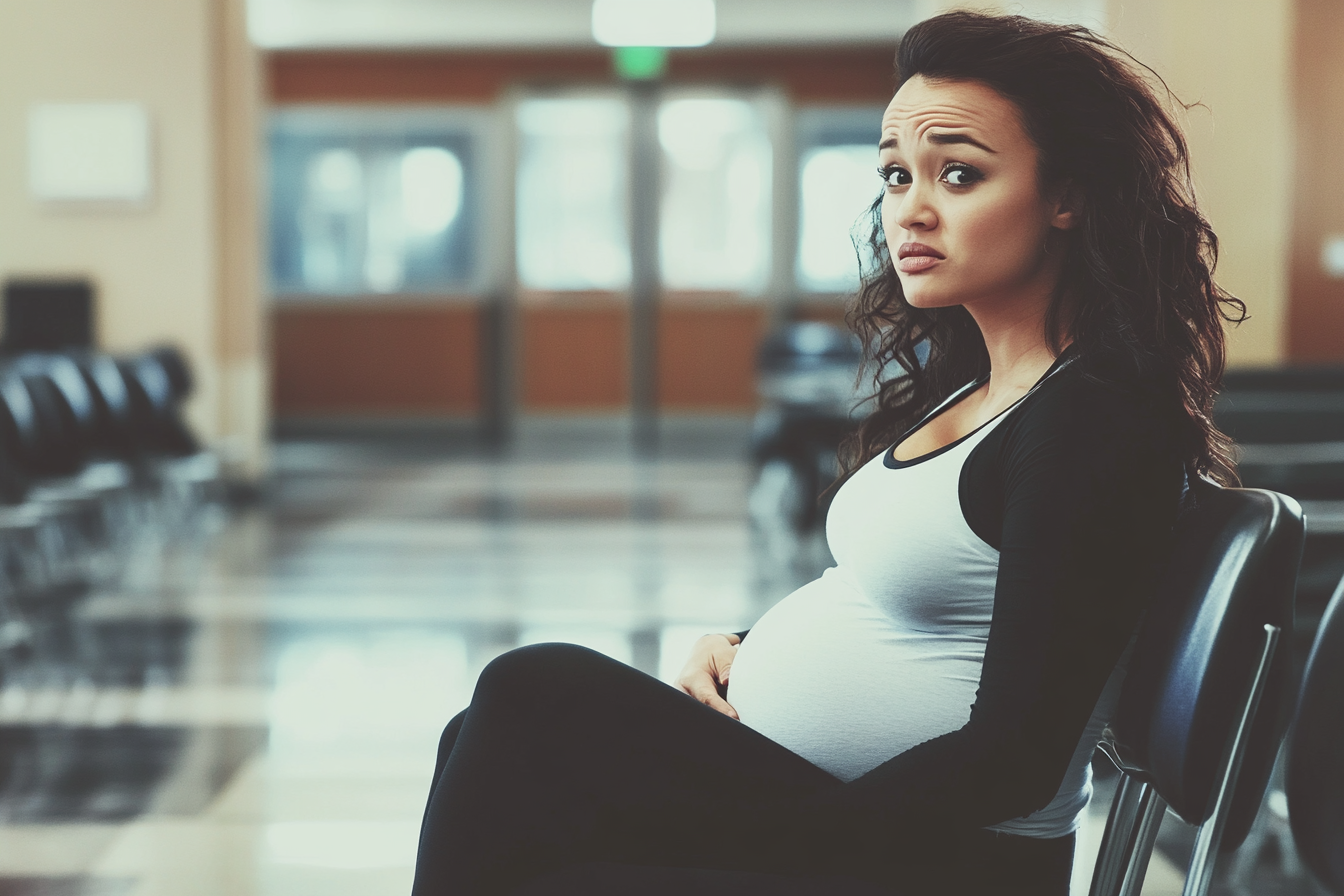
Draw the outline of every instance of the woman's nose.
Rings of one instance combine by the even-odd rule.
[[[926,186],[915,182],[905,193],[901,194],[896,212],[895,223],[900,229],[915,230],[930,230],[938,224],[938,218]]]

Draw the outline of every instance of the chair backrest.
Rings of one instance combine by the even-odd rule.
[[[3,341],[0,345],[4,352],[11,355],[35,351],[43,352],[93,346],[94,287],[88,280],[44,280],[7,280],[3,289]]]
[[[20,377],[0,368],[0,504],[12,505],[21,503],[27,494],[31,478],[23,462],[33,451],[40,450],[41,437],[35,411],[29,394]]]
[[[42,438],[37,413],[30,394],[21,377],[10,370],[0,369],[0,436],[4,442],[7,454],[21,464],[42,450]]]
[[[158,363],[168,379],[174,400],[179,402],[189,397],[194,390],[194,380],[190,367],[181,351],[172,345],[165,345],[153,349],[146,353]]]
[[[1305,532],[1300,508],[1291,498],[1260,489],[1223,489],[1202,479],[1192,485],[1192,501],[1177,523],[1173,561],[1152,602],[1139,634],[1112,729],[1114,746],[1125,766],[1146,782],[1188,823],[1203,824],[1210,816],[1231,734],[1235,731],[1262,654],[1267,624],[1292,632],[1293,595]],[[1291,708],[1291,659],[1286,649],[1276,652],[1261,701],[1247,733],[1248,744],[1224,837],[1225,846],[1242,840],[1260,803]]]
[[[181,419],[179,405],[191,388],[190,374],[181,355],[171,350],[160,349],[117,362],[127,387],[132,410],[132,416],[140,447],[151,454],[186,455],[199,450],[196,441]]]
[[[1286,781],[1290,821],[1299,855],[1319,879],[1336,893],[1344,893],[1344,581],[1340,583],[1325,611],[1306,665],[1288,753]]]
[[[130,394],[121,370],[112,356],[97,352],[82,352],[71,354],[85,380],[95,405],[100,444],[104,449],[116,454],[129,455],[135,452],[135,419]]]
[[[57,404],[65,426],[73,428],[78,439],[85,448],[92,448],[98,436],[98,409],[93,395],[76,362],[66,355],[50,353],[21,355],[13,363],[14,369],[24,377],[44,377],[54,388]]]
[[[34,476],[53,476],[68,475],[77,471],[85,461],[88,446],[82,438],[79,428],[58,386],[45,372],[20,370],[10,366],[0,371],[0,436],[4,441],[9,458],[26,474]]]

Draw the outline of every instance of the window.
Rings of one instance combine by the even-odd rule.
[[[796,275],[800,289],[807,292],[849,292],[858,287],[861,261],[865,265],[872,254],[867,247],[870,230],[869,208],[881,193],[877,156],[882,108],[855,107],[850,108],[802,110],[798,116],[799,176],[799,234]]]
[[[660,236],[660,263],[664,287],[675,290],[715,290],[761,293],[769,276],[771,239],[772,153],[765,117],[759,105],[743,99],[708,95],[672,95],[659,108],[657,127],[663,154]]]
[[[460,292],[470,290],[477,273],[476,247],[479,212],[478,136],[482,124],[469,113],[419,111],[296,109],[274,114],[270,134],[271,187],[270,264],[272,291],[278,295]]]
[[[619,97],[583,96],[526,99],[518,105],[516,119],[519,141],[516,198],[517,270],[521,286],[537,290],[626,290],[630,284],[628,149],[630,120],[627,104]]]

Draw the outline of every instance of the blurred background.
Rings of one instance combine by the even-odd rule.
[[[580,642],[669,681],[700,633],[745,629],[775,601],[829,565],[817,495],[835,475],[834,446],[863,409],[854,387],[857,352],[841,323],[863,257],[881,111],[893,92],[893,46],[906,27],[953,5],[931,0],[5,0],[0,5],[0,498],[0,895],[405,894],[438,731],[468,701],[478,670],[505,649],[549,639]],[[1041,0],[981,7],[1088,25],[1117,40],[1161,75],[1182,100],[1202,204],[1221,239],[1220,282],[1249,305],[1251,319],[1235,330],[1219,423],[1243,443],[1242,477],[1302,499],[1309,525],[1294,644],[1303,653],[1344,565],[1344,161],[1344,9],[1332,0]],[[1252,840],[1220,869],[1219,892],[1310,893],[1272,792]],[[1168,821],[1144,892],[1178,893],[1190,831]],[[1085,892],[1111,780],[1100,763],[1098,797],[1078,852],[1076,892]]]

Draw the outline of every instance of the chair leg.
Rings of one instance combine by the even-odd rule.
[[[1272,813],[1266,804],[1262,806],[1244,842],[1236,854],[1227,875],[1227,887],[1237,896],[1251,896],[1249,886],[1255,867],[1258,863],[1268,840],[1274,836],[1271,826],[1273,824]]]
[[[1238,896],[1251,896],[1250,887],[1254,871],[1268,842],[1273,840],[1277,848],[1283,877],[1289,880],[1298,880],[1304,877],[1304,869],[1294,843],[1287,812],[1287,802],[1284,790],[1284,781],[1287,750],[1286,745],[1279,750],[1264,800],[1246,840],[1236,853],[1225,877],[1227,887]]]
[[[1166,808],[1166,803],[1151,785],[1124,774],[1111,807],[1089,894],[1093,896],[1139,896],[1147,867]]]
[[[1093,874],[1089,896],[1113,896],[1118,891],[1119,881],[1128,858],[1126,848],[1137,817],[1139,788],[1143,785],[1122,771],[1110,808]]]
[[[1279,627],[1266,624],[1262,654],[1238,723],[1221,765],[1222,773],[1210,816],[1199,828],[1189,864],[1183,896],[1206,896],[1212,881],[1213,870],[1246,747],[1246,734],[1260,702],[1269,665],[1275,651],[1280,633]]]

